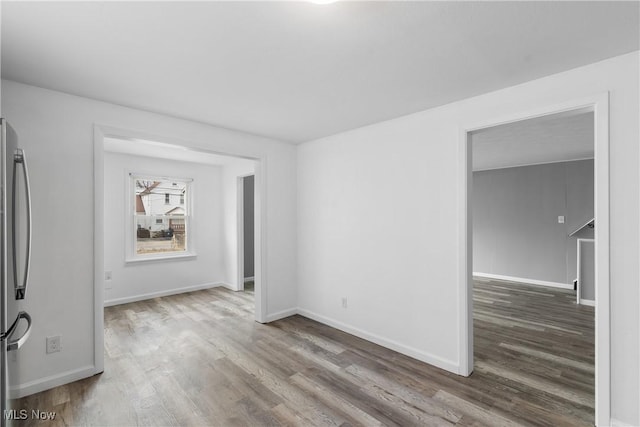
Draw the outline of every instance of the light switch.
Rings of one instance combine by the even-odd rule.
[[[558,216],[558,223],[560,224],[564,224],[565,222],[565,216]]]

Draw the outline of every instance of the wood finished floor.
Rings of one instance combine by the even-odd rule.
[[[57,411],[55,422],[27,421],[17,425],[201,425],[236,426],[287,425],[418,425],[501,426],[524,425],[593,425],[594,356],[593,343],[593,308],[573,304],[573,292],[492,281],[477,281],[474,294],[475,371],[470,378],[460,377],[297,315],[264,326],[253,321],[253,292],[235,293],[222,288],[206,290],[112,307],[105,309],[105,373],[16,401],[17,408]]]

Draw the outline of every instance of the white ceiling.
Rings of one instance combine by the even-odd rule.
[[[237,165],[241,163],[254,164],[255,162],[251,160],[192,149],[182,146],[140,139],[125,139],[110,137],[104,137],[104,148],[106,152],[156,158],[218,166],[226,166],[232,164]]]
[[[471,134],[473,167],[473,171],[583,159],[594,158],[594,117],[593,112],[579,110],[570,112],[545,116],[538,118],[516,122],[476,131]]]
[[[2,2],[2,76],[15,81],[294,142],[307,141],[516,84],[639,49],[639,2],[414,2],[341,2],[322,6],[304,2]]]

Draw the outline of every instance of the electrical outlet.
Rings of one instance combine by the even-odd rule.
[[[558,216],[558,223],[560,224],[564,224],[565,222],[565,216]]]
[[[109,290],[112,289],[112,271],[105,271],[104,276],[104,286],[105,290]]]
[[[343,297],[342,300],[342,308],[346,309],[348,306],[348,301],[346,297]]]
[[[61,350],[61,337],[59,336],[55,336],[51,337],[47,337],[46,340],[46,353],[48,354],[58,352],[62,351]]]

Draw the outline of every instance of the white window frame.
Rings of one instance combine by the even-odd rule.
[[[194,233],[193,209],[194,203],[194,180],[191,178],[185,178],[171,177],[150,173],[142,173],[128,172],[126,178],[126,189],[125,193],[126,201],[125,206],[126,210],[125,251],[125,263],[131,263],[166,260],[195,258],[197,254],[195,250]],[[187,247],[185,251],[181,251],[149,254],[138,254],[136,250],[137,232],[137,227],[135,207],[135,193],[136,189],[135,184],[136,180],[166,181],[186,183],[186,192],[189,196],[181,207],[185,208],[185,239]]]

